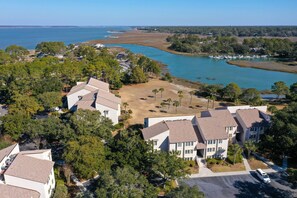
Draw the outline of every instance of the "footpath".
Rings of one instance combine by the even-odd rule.
[[[251,169],[245,156],[243,156],[243,162],[245,166],[246,171],[241,171],[223,172],[213,172],[209,169],[206,166],[205,160],[202,161],[202,160],[198,163],[200,168],[199,169],[199,173],[197,174],[193,174],[188,177],[193,178],[212,177],[228,176],[237,175],[245,175],[250,174],[253,170]],[[269,166],[271,168],[265,169],[262,170],[266,172],[267,173],[283,172],[285,169],[276,165],[272,162],[256,154],[254,154],[256,158],[260,159],[261,160]]]

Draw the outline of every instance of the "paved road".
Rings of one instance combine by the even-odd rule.
[[[254,172],[250,172],[253,174],[243,175],[223,176],[217,177],[191,178],[183,181],[190,186],[196,185],[205,193],[206,197],[213,198],[230,198],[234,197],[239,198],[250,198],[275,197],[286,198],[297,197],[297,190],[292,190],[289,186],[285,181],[281,179],[278,173],[273,173],[269,174],[271,179],[272,180],[270,184],[266,184],[260,181],[257,177]]]

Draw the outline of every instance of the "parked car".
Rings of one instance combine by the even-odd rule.
[[[264,182],[266,183],[270,183],[271,181],[268,175],[267,176],[267,172],[266,174],[262,169],[258,169],[257,168],[256,173],[259,178],[260,179]]]

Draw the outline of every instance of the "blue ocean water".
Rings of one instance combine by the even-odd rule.
[[[250,68],[243,68],[227,64],[225,60],[215,60],[207,57],[178,55],[166,52],[155,48],[144,46],[125,44],[119,44],[115,45],[124,47],[135,53],[141,53],[153,59],[161,62],[167,65],[170,73],[174,76],[194,81],[198,81],[210,84],[221,84],[225,85],[231,82],[236,82],[241,88],[256,88],[260,90],[270,89],[272,84],[277,81],[284,81],[288,85],[290,85],[297,81],[297,74],[270,71]],[[22,46],[33,50],[37,44],[43,41],[62,41],[66,44],[82,42],[97,39],[103,39],[112,34],[112,32],[126,31],[132,28],[127,27],[22,27],[0,27],[0,49],[3,49],[8,46],[14,44]]]
[[[82,42],[92,40],[99,39],[103,39],[110,35],[114,32],[125,31],[131,29],[128,27],[0,27],[0,49],[3,49],[10,45],[14,44],[22,46],[28,49],[35,49],[37,44],[43,41],[62,41],[66,44]]]
[[[145,55],[148,57],[166,64],[169,70],[172,75],[177,77],[187,79],[193,81],[197,81],[209,84],[219,84],[226,85],[231,82],[237,83],[240,87],[245,88],[256,88],[259,90],[271,89],[272,84],[277,81],[284,81],[288,86],[296,82],[297,82],[297,74],[288,73],[271,71],[249,68],[244,68],[228,64],[225,60],[215,60],[207,57],[195,56],[190,56],[178,55],[170,53],[151,47],[127,44],[114,44],[108,46],[120,46],[128,49],[135,53],[140,53]]]

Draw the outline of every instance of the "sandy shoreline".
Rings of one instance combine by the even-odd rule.
[[[273,61],[254,62],[243,60],[236,60],[232,61],[227,61],[228,64],[233,65],[240,67],[253,68],[259,69],[272,71],[276,71],[290,73],[297,73],[297,64],[294,65],[296,66],[290,66],[284,63],[281,63]]]
[[[133,44],[152,47],[171,53],[181,55],[183,55],[192,56],[196,54],[183,53],[168,49],[168,48],[171,44],[166,41],[166,38],[173,34],[163,33],[148,33],[143,31],[138,30],[134,30],[123,33],[114,35],[119,38],[112,38],[88,41],[88,43],[93,44],[99,43],[106,44]]]

